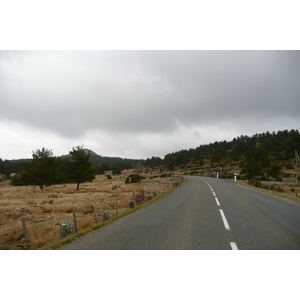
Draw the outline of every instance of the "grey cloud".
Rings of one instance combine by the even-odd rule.
[[[300,89],[300,51],[81,51],[24,51],[10,52],[2,51],[0,58],[1,73],[0,92],[1,120],[12,120],[38,128],[52,131],[67,137],[83,137],[90,129],[113,133],[170,133],[178,129],[178,122],[186,126],[203,126],[226,120],[230,121],[247,119],[251,122],[259,122],[267,119],[276,121],[276,118],[297,118],[300,107],[299,95]]]

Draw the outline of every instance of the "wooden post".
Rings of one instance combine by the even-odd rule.
[[[22,218],[23,230],[26,243],[26,246],[27,250],[30,250],[30,243],[26,227],[26,218],[24,217]]]
[[[116,196],[116,214],[118,217],[118,196]]]
[[[75,233],[78,231],[77,220],[75,209],[74,205],[72,208],[74,221],[75,231]]]
[[[92,204],[91,207],[93,211],[95,219],[97,224],[99,223],[96,213],[95,209]]]

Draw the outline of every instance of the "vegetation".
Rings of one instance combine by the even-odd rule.
[[[256,176],[260,179],[271,179],[282,180],[284,170],[295,170],[294,164],[295,150],[300,151],[300,134],[298,130],[282,130],[284,131],[260,133],[252,136],[242,135],[230,141],[219,141],[187,150],[182,150],[166,154],[164,158],[156,157],[152,157],[145,160],[124,159],[116,157],[103,157],[91,151],[89,160],[95,168],[97,175],[104,174],[108,171],[112,171],[112,175],[120,175],[123,170],[133,168],[140,170],[150,170],[158,167],[161,172],[166,171],[172,171],[185,168],[188,166],[194,168],[189,170],[188,174],[197,174],[201,171],[204,176],[215,175],[218,171],[221,177],[233,177],[234,169],[238,169],[239,174],[248,180]],[[19,173],[14,180],[15,183],[20,183],[20,174],[22,174],[24,184],[28,165],[34,160],[14,160],[12,161],[0,159],[0,173],[3,179],[8,178],[13,173]],[[55,162],[55,183],[61,183],[70,182],[68,164],[71,159],[71,155],[69,154],[61,157],[52,158]],[[47,182],[42,185],[52,184]],[[81,149],[86,152],[88,149]]]
[[[133,199],[133,195],[137,195],[142,190],[155,190],[158,197],[162,197],[167,192],[172,191],[172,185],[169,184],[169,178],[161,178],[159,183],[157,180],[150,180],[150,175],[147,175],[148,179],[136,184],[125,185],[125,178],[135,170],[125,170],[121,176],[113,176],[113,180],[107,180],[106,175],[97,175],[93,182],[81,183],[81,190],[76,190],[72,183],[55,185],[44,187],[43,190],[34,186],[26,186],[16,187],[9,185],[8,181],[0,182],[0,249],[26,249],[26,247],[22,225],[22,218],[26,217],[26,225],[30,242],[30,249],[37,249],[56,241],[61,244],[76,238],[94,229],[104,225],[101,216],[104,211],[109,211],[113,218],[105,222],[110,222],[139,208],[137,205],[133,210],[128,203]],[[65,220],[73,222],[73,206],[77,214],[78,228],[78,233],[59,242],[59,223]],[[144,201],[141,205],[141,207],[153,202],[144,196]],[[120,182],[124,182],[119,189],[112,189],[114,185],[120,184]],[[118,197],[118,216],[116,212],[116,197]],[[99,224],[98,225],[93,211],[95,211],[98,218]],[[180,179],[174,177],[174,181]]]
[[[23,170],[15,175],[11,180],[11,185],[16,186],[24,186],[28,185],[39,186],[42,190],[45,186],[49,186],[54,184],[71,183],[77,183],[77,191],[79,188],[80,183],[94,180],[96,173],[96,169],[90,161],[90,153],[83,150],[83,146],[72,147],[74,148],[70,152],[71,157],[63,159],[53,157],[52,150],[44,148],[41,150],[37,149],[32,155],[32,160],[23,164]]]
[[[42,190],[44,186],[48,186],[54,184],[57,180],[56,176],[55,159],[53,156],[52,150],[42,148],[42,150],[37,149],[32,155],[33,159],[32,159],[31,163],[27,163],[25,166],[25,171],[12,178],[11,184],[16,186],[29,185],[34,185],[39,186]]]
[[[280,174],[283,168],[294,168],[290,160],[295,159],[295,150],[300,150],[300,134],[298,130],[285,130],[271,133],[269,132],[253,135],[252,137],[242,135],[230,141],[223,141],[211,143],[207,145],[201,145],[195,149],[183,150],[167,154],[163,159],[153,157],[144,161],[147,167],[159,166],[163,165],[170,171],[189,165],[193,165],[200,169],[204,164],[208,165],[213,169],[217,166],[222,176],[228,176],[227,167],[234,163],[237,169],[241,169],[241,173],[248,179],[258,176],[260,178],[274,178],[280,179]]]
[[[145,179],[145,177],[140,175],[141,174],[131,174],[126,178],[125,182],[126,184],[131,183],[138,183],[143,179]]]
[[[78,147],[73,147],[72,151],[70,151],[71,157],[71,161],[69,165],[69,176],[70,182],[76,182],[77,184],[77,188],[75,189],[79,190],[79,187],[80,183],[84,183],[84,182],[88,181],[92,182],[95,178],[96,173],[96,169],[90,161],[91,152],[86,152],[83,148],[83,146],[76,146]]]

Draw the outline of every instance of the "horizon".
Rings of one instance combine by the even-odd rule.
[[[293,129],[285,129],[261,132],[257,132],[251,135],[246,134],[242,134],[238,136],[236,136],[229,140],[225,139],[221,140],[216,140],[212,142],[198,145],[196,147],[186,148],[175,150],[172,151],[163,155],[163,157],[157,156],[152,155],[152,156],[144,158],[133,158],[116,156],[104,155],[100,154],[92,149],[89,148],[84,145],[84,149],[91,151],[96,154],[96,155],[101,157],[118,158],[124,159],[139,160],[143,160],[150,159],[153,157],[158,157],[162,159],[168,154],[174,153],[178,152],[182,150],[186,150],[195,149],[200,146],[212,144],[216,142],[220,142],[224,141],[231,142],[234,140],[232,139],[238,138],[242,136],[247,136],[251,138],[257,134],[264,134],[268,132],[272,134],[274,131],[276,135],[277,133],[283,131],[288,130],[289,132],[293,130],[298,131],[300,130],[296,128],[291,128]],[[26,157],[9,159],[0,157],[3,161],[8,160],[12,160],[32,159],[32,157]],[[53,153],[53,157],[61,157],[67,155],[69,155],[69,152],[64,154],[56,155],[55,154],[53,150],[53,149],[45,147],[45,148],[50,149],[51,149]],[[38,150],[36,149],[31,152]],[[71,148],[69,151],[73,150]],[[71,147],[75,147],[77,146],[73,146]]]

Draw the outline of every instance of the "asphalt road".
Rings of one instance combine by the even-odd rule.
[[[276,198],[218,179],[201,177],[185,176],[187,182],[181,187],[160,200],[81,238],[61,248],[63,250],[153,250],[157,249],[162,250],[257,250],[267,249],[282,250],[300,249],[300,208]]]

